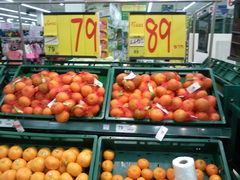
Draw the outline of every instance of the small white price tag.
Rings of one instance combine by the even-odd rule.
[[[94,84],[100,87],[103,87],[103,83],[98,80],[95,78],[94,80]]]
[[[127,125],[117,124],[116,127],[116,132],[121,132],[132,133],[136,132],[136,126],[134,125]]]
[[[45,37],[44,40],[45,44],[48,45],[58,45],[59,44],[58,37],[56,36],[52,37]]]
[[[81,105],[86,103],[82,100],[80,100],[79,103]]]
[[[25,130],[21,124],[19,120],[15,120],[17,121],[14,121],[13,125],[16,129],[18,132],[24,132]]]
[[[162,141],[166,134],[168,130],[169,129],[164,126],[161,126],[156,135],[155,138],[159,140],[160,141]]]
[[[134,46],[137,47],[135,46],[139,47],[144,46],[144,38],[140,37],[142,38],[136,37],[134,38],[129,38],[129,46]]]
[[[55,105],[56,99],[53,99],[50,103],[49,102],[47,106],[50,108],[51,108],[54,103]]]
[[[161,106],[158,102],[156,105],[157,109],[158,108],[164,112],[166,114],[168,114],[169,113],[167,109],[163,108],[162,105]]]
[[[110,129],[110,125],[108,124],[103,124],[103,130],[109,130]]]
[[[186,88],[189,93],[193,93],[194,92],[200,88],[201,88],[200,84],[197,82],[194,83],[187,88]]]
[[[131,73],[124,77],[124,80],[130,80],[135,78],[136,76],[131,70]]]
[[[0,119],[0,127],[13,127],[13,125],[14,121],[12,120]]]

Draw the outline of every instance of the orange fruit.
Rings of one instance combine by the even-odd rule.
[[[81,90],[81,95],[85,97],[86,97],[93,92],[93,91],[92,87],[88,85],[84,85],[81,89],[80,92]]]
[[[7,157],[9,148],[7,145],[1,145],[0,148],[0,158]]]
[[[137,164],[141,169],[145,169],[149,167],[149,161],[146,159],[142,158],[138,160],[137,163]]]
[[[112,180],[112,173],[110,172],[103,172],[100,177],[101,180]]]
[[[91,162],[92,156],[92,154],[86,151],[82,151],[81,154],[80,152],[77,158],[77,161],[76,161],[80,166],[85,168],[89,167]]]
[[[38,151],[38,155],[37,153],[38,157],[43,157],[45,160],[49,155],[50,157],[51,152],[49,148],[42,148]]]
[[[45,167],[50,170],[55,170],[59,168],[60,167],[60,163],[59,159],[55,158],[57,157],[52,156],[48,156],[45,160]]]
[[[156,180],[160,180],[165,179],[166,175],[166,171],[162,168],[155,168],[153,172],[154,175],[153,175]]]
[[[73,176],[75,177],[82,173],[82,168],[78,163],[70,162],[67,166],[67,172]]]
[[[34,159],[30,161],[32,162],[28,165],[30,165],[30,169],[34,172],[40,172],[44,171],[45,165],[44,158],[42,157],[37,157]]]
[[[117,174],[113,176],[112,179],[113,180],[124,180],[122,176],[118,174]]]
[[[137,178],[137,180],[144,180],[146,179],[142,177],[138,177],[140,178]]]
[[[140,177],[141,173],[141,169],[136,165],[132,165],[128,168],[127,173],[128,177],[133,178],[131,179],[136,179]]]
[[[32,160],[31,160],[27,162],[26,167],[30,169],[31,169],[31,164]]]
[[[149,169],[144,169],[141,171],[141,175],[144,179],[149,180],[153,178],[153,172]]]
[[[123,180],[134,180],[131,178],[127,177]]]
[[[26,166],[27,164],[27,163],[24,159],[20,158],[15,160],[14,160],[12,164],[11,168],[17,170],[21,168]]]
[[[88,180],[88,175],[86,173],[83,173],[79,174],[75,180]]]
[[[168,170],[167,168],[166,175],[168,179],[169,180],[174,180],[175,178],[175,173],[173,168],[169,168]]]
[[[197,169],[201,169],[199,170],[205,171],[207,165],[205,161],[201,159],[199,159],[195,161],[195,168]]]
[[[82,152],[89,153],[87,154],[92,155],[92,150],[87,148],[85,149],[83,149]]]
[[[110,160],[106,160],[102,162],[102,170],[105,171],[111,172],[113,168],[113,162]]]
[[[69,112],[66,111],[62,111],[62,112],[56,115],[55,116],[56,121],[62,123],[67,122],[69,120],[70,116]]]
[[[60,147],[53,149],[51,153],[51,155],[59,159],[61,159],[62,155],[63,155],[64,149]]]
[[[7,157],[0,159],[0,171],[3,172],[10,169],[12,165],[12,161],[8,158]]]
[[[45,107],[42,112],[42,115],[52,115],[52,112],[50,108],[46,107]]]
[[[213,175],[218,174],[218,167],[214,164],[208,164],[206,167],[206,171],[209,176]]]
[[[210,176],[209,180],[222,180],[222,178],[218,175],[214,175]]]
[[[67,150],[70,150],[74,152],[77,157],[80,152],[78,148],[76,147],[72,147]]]
[[[204,174],[202,170],[198,169],[196,169],[197,180],[204,180]]]
[[[10,148],[8,152],[8,156],[11,160],[15,160],[19,158],[21,158],[23,151],[21,147],[16,145],[11,147]]]
[[[76,156],[74,152],[70,150],[66,150],[65,152],[64,150],[61,160],[64,164],[67,164],[71,162],[75,162],[77,157]]]
[[[29,180],[32,174],[31,170],[29,168],[23,167],[19,169],[18,168],[16,175],[16,180]]]
[[[154,108],[156,109],[151,109],[149,112],[149,116],[152,121],[157,122],[161,122],[159,121],[163,120],[164,114],[160,109]]]
[[[26,85],[24,82],[17,82],[14,87],[15,92],[16,91],[19,91],[23,89]]]
[[[10,104],[10,105],[14,103],[16,99],[16,96],[13,94],[8,94],[4,96],[4,101],[6,104]]]
[[[25,96],[21,96],[18,100],[18,104],[21,106],[28,107],[31,103],[31,102],[30,98],[29,98]]]
[[[45,174],[41,172],[36,172],[33,174],[32,175],[30,179],[31,180],[44,180],[45,176]]]
[[[64,172],[62,175],[61,173],[60,180],[73,180],[72,176],[68,173],[67,172]]]
[[[43,180],[59,180],[60,178],[60,173],[56,170],[52,170],[48,171],[45,175],[45,179]]]
[[[24,160],[29,161],[33,159],[37,156],[37,149],[34,147],[30,147],[26,149],[23,151],[23,159],[26,159]]]
[[[11,169],[9,170],[8,170],[4,172],[0,175],[0,180],[15,180],[16,178],[16,170]]]

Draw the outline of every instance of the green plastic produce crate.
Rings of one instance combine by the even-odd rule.
[[[17,70],[13,78],[27,76],[25,77],[30,77],[32,74],[40,72],[46,70],[56,72],[60,73],[58,74],[69,72],[71,71],[74,72],[86,71],[92,73],[97,74],[99,79],[103,84],[103,86],[105,89],[105,97],[100,111],[97,115],[96,117],[70,117],[70,120],[78,121],[81,120],[102,120],[104,117],[106,106],[107,99],[107,95],[109,84],[109,82],[111,71],[112,70],[107,67],[91,67],[71,66],[66,66],[46,65],[21,65]],[[6,117],[15,119],[16,118],[20,119],[22,117],[23,120],[27,120],[29,118],[39,119],[54,120],[54,116],[40,115],[19,114],[7,113],[0,112],[0,117]],[[4,104],[3,103],[3,97],[0,102],[0,105]]]
[[[98,141],[98,146],[94,172],[94,180],[98,180],[102,171],[101,168],[101,164],[104,160],[102,155],[105,150],[109,149],[114,151],[115,155],[113,162],[114,163],[112,175],[119,174],[126,178],[127,174],[126,173],[129,166],[133,164],[137,164],[137,160],[141,158],[149,159],[150,165],[150,169],[152,170],[157,167],[163,168],[166,170],[171,167],[172,160],[180,156],[188,156],[194,158],[195,160],[200,159],[205,160],[207,164],[213,163],[217,165],[221,170],[220,175],[223,180],[231,180],[222,142],[218,140],[194,139],[188,139],[166,138],[161,142],[157,140],[152,138],[124,137],[100,137]],[[205,180],[209,179],[205,173]]]
[[[1,145],[7,145],[9,146],[18,145],[24,149],[33,146],[37,148],[39,150],[40,148],[47,147],[51,149],[52,151],[54,148],[61,147],[65,149],[65,150],[71,147],[76,147],[80,150],[87,148],[92,150],[92,159],[90,165],[90,167],[85,169],[85,171],[89,176],[89,180],[93,180],[94,170],[94,164],[96,156],[97,146],[97,136],[91,135],[79,135],[57,134],[35,133],[23,133],[4,131],[0,131],[0,137]]]
[[[211,78],[213,82],[213,86],[208,91],[208,93],[215,96],[217,100],[217,108],[218,112],[220,115],[220,121],[202,121],[198,120],[196,121],[178,122],[178,123],[173,120],[164,120],[160,122],[156,124],[171,124],[186,125],[192,125],[196,124],[200,125],[221,124],[226,124],[225,118],[220,100],[219,96],[217,92],[217,89],[214,76],[212,70],[209,68],[156,68],[152,68],[130,67],[125,67],[124,69],[119,67],[114,67],[116,68],[112,68],[112,75],[110,80],[110,84],[107,98],[107,102],[105,119],[107,120],[114,121],[125,121],[137,123],[145,123],[143,122],[154,124],[157,122],[152,122],[148,119],[138,120],[133,118],[119,117],[111,117],[110,114],[110,105],[112,89],[112,84],[115,83],[116,76],[121,73],[129,73],[132,71],[133,73],[144,74],[149,74],[161,72],[176,72],[183,78],[186,74],[191,73],[201,73],[207,77]]]
[[[5,75],[5,74],[6,70],[5,72],[6,67],[4,65],[0,65],[0,87],[1,87],[4,81]]]

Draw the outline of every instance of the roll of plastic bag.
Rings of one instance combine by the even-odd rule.
[[[190,157],[177,157],[179,158],[175,158],[172,162],[175,174],[175,180],[197,180],[196,170],[195,167],[194,163],[194,159]]]

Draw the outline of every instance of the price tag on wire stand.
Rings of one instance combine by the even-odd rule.
[[[155,137],[157,139],[160,141],[162,141],[166,134],[168,130],[169,129],[164,126],[160,126],[160,128],[157,133]]]
[[[116,127],[116,132],[132,133],[135,133],[136,131],[136,126],[134,125],[129,125],[117,124]]]

